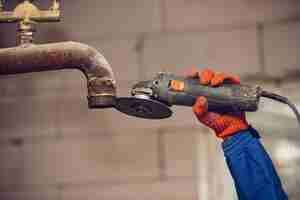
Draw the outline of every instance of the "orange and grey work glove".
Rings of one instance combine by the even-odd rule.
[[[234,134],[241,130],[248,128],[248,124],[246,120],[244,112],[236,113],[225,113],[209,112],[207,111],[208,107],[208,103],[206,98],[199,96],[193,107],[193,111],[200,122],[207,126],[215,131],[217,137],[224,139],[229,136]],[[234,76],[228,75],[224,73],[216,73],[210,69],[206,69],[201,72],[195,71],[190,75],[194,77],[199,77],[200,84],[206,85],[210,85],[216,87],[220,85],[225,81],[229,81],[235,84],[240,84],[240,79],[238,76]]]

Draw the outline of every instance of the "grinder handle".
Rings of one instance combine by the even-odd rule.
[[[206,85],[201,85],[199,82],[199,78],[189,78],[169,75],[168,80],[167,88],[168,93],[165,99],[160,100],[165,100],[171,105],[176,105],[193,106],[198,96],[203,96],[207,98],[208,102],[208,111],[217,112],[226,112],[249,111],[256,111],[258,108],[259,99],[261,91],[260,87],[256,86],[243,85],[237,84],[225,83],[220,86],[215,87]],[[177,87],[174,87],[174,81],[177,85]]]

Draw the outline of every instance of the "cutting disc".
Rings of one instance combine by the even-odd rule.
[[[116,100],[116,109],[128,115],[129,115],[142,118],[151,119],[161,119],[171,117],[172,113],[171,109],[166,105],[158,101],[156,101],[147,97],[146,98],[142,97],[121,97]]]

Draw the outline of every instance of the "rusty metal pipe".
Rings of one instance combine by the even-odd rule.
[[[96,49],[84,44],[75,42],[63,42],[59,43],[54,43],[38,45],[33,45],[21,46],[10,48],[0,49],[0,75],[36,72],[66,69],[77,69],[83,72],[87,80],[88,92],[88,102],[90,108],[98,108],[113,107],[115,103],[116,91],[114,74],[109,64],[106,60],[103,55],[99,53]]]

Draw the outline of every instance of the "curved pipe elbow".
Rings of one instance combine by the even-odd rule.
[[[77,69],[83,72],[87,80],[88,92],[88,100],[90,108],[97,108],[114,107],[116,95],[115,78],[112,69],[107,61],[102,54],[101,54],[95,49],[85,44],[74,42],[59,42],[61,43],[56,43],[37,45],[22,46],[10,48],[0,49],[0,75],[16,74],[21,73],[25,73],[66,69]]]

